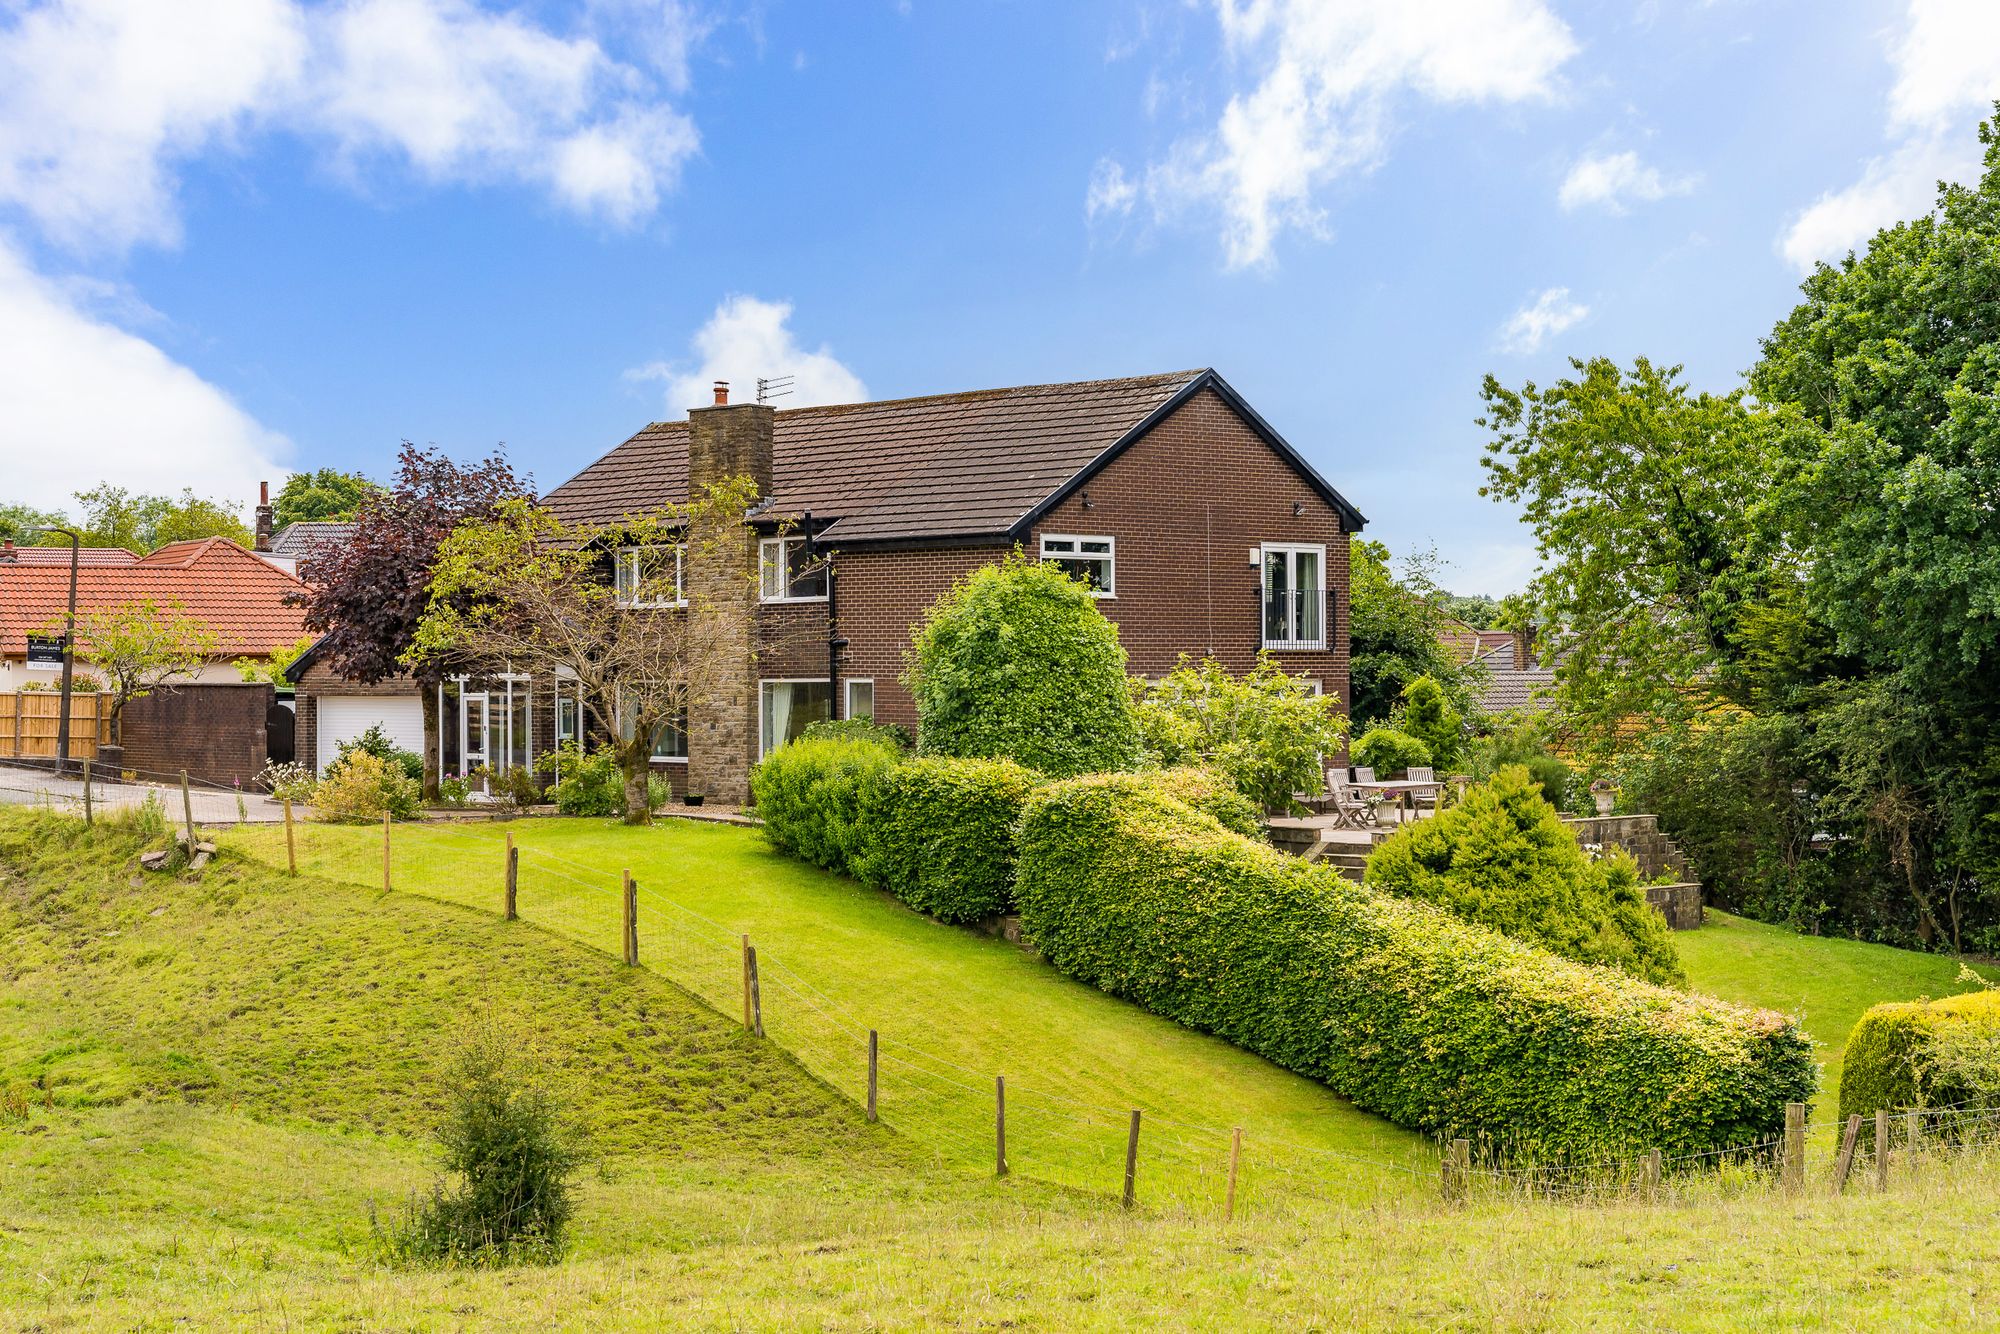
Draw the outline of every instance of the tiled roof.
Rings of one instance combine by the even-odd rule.
[[[764,514],[834,520],[823,532],[830,538],[862,541],[1002,535],[1140,424],[1200,379],[1227,389],[1208,371],[1187,371],[1116,379],[986,390],[887,401],[778,411],[773,415],[773,485]],[[604,523],[687,499],[687,422],[653,423],[544,498],[569,522]]]
[[[1479,705],[1484,712],[1493,713],[1526,708],[1541,710],[1550,707],[1546,695],[1555,682],[1555,671],[1548,668],[1514,669],[1511,664],[1511,655],[1497,657],[1488,663],[1488,678],[1480,694]]]
[[[123,566],[80,566],[78,609],[107,608],[148,599],[162,607],[175,602],[187,614],[207,623],[218,635],[223,656],[259,656],[294,643],[305,634],[302,608],[285,605],[287,595],[305,592],[296,578],[223,537],[170,545]],[[27,635],[40,633],[63,618],[67,600],[69,570],[62,564],[0,564],[0,654],[23,654]]]
[[[77,560],[79,567],[104,566],[124,566],[136,563],[139,559],[136,553],[121,547],[83,547],[78,549]],[[66,569],[70,565],[71,553],[69,546],[56,547],[16,547],[11,555],[15,563],[34,565],[58,565]],[[8,557],[0,556],[0,563],[6,563]]]
[[[281,527],[272,536],[269,554],[276,557],[298,560],[311,559],[321,548],[345,546],[350,541],[356,525],[347,521],[300,521]]]

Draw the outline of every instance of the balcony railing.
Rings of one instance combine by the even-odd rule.
[[[1266,590],[1261,593],[1262,617],[1262,647],[1274,650],[1317,650],[1325,648],[1326,602],[1325,591],[1318,589]]]

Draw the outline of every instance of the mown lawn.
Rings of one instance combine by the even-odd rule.
[[[994,1161],[995,1076],[1007,1079],[1008,1158],[1012,1170],[1100,1192],[1120,1190],[1129,1108],[1143,1109],[1143,1185],[1154,1196],[1213,1206],[1223,1197],[1231,1127],[1245,1129],[1242,1193],[1298,1189],[1357,1201],[1400,1190],[1428,1190],[1435,1157],[1428,1141],[1357,1110],[1328,1090],[1222,1041],[1186,1029],[1067,979],[1014,944],[926,919],[885,895],[779,855],[753,829],[672,819],[642,830],[600,820],[538,819],[437,827],[398,826],[392,840],[392,881],[401,888],[493,913],[501,907],[504,838],[510,830],[522,848],[520,915],[612,953],[620,947],[620,872],[629,869],[640,885],[641,961],[739,1018],[742,1010],[741,933],[756,943],[765,1031],[818,1075],[858,1101],[865,1091],[867,1029],[880,1032],[882,1118],[954,1165],[984,1169]],[[301,869],[379,886],[382,866],[380,828],[299,826]],[[228,845],[283,865],[282,830],[247,828],[229,835]]]

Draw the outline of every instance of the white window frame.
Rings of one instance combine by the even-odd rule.
[[[621,739],[629,740],[628,730],[630,713],[627,702],[629,696],[621,687],[616,704],[617,710],[616,729]],[[688,762],[687,754],[675,755],[661,752],[656,749],[659,735],[669,729],[664,723],[655,735],[653,748],[649,748],[649,760],[660,763],[684,764]],[[691,745],[691,724],[680,729],[683,745]]]
[[[785,561],[786,548],[795,545],[803,547],[808,540],[803,536],[789,535],[781,537],[761,539],[759,545],[760,601],[764,603],[802,603],[827,602],[828,596],[825,592],[801,596],[790,596],[783,592],[791,583]],[[776,570],[778,593],[772,593],[772,573]],[[822,557],[821,568],[823,579],[826,572]],[[778,548],[774,558],[772,548]]]
[[[832,681],[825,677],[805,678],[760,678],[758,684],[758,703],[759,745],[758,756],[760,761],[778,747],[769,744],[770,723],[764,687],[768,685],[796,685],[807,684],[824,685],[829,688],[829,719],[832,715],[831,707]]]
[[[1114,599],[1116,595],[1116,541],[1113,536],[1100,534],[1077,534],[1043,533],[1039,542],[1039,558],[1045,562],[1052,559],[1089,560],[1102,559],[1105,565],[1104,587],[1090,589],[1091,596],[1102,599]],[[1080,548],[1083,542],[1102,542],[1108,547],[1104,553],[1086,553]],[[1051,552],[1050,542],[1075,544],[1070,550]]]
[[[614,554],[614,593],[620,605],[640,609],[683,608],[687,605],[684,580],[684,544],[674,543],[619,547]],[[644,553],[669,550],[673,552],[675,597],[670,600],[650,599],[641,601],[636,594],[643,582],[640,576],[639,562]],[[630,593],[626,592],[628,565]]]
[[[869,710],[869,721],[874,719],[874,678],[845,678],[843,682],[841,718],[846,719],[854,719],[854,687],[864,685],[869,688],[870,701]]]
[[[1322,651],[1327,647],[1330,595],[1326,549],[1325,544],[1269,542],[1260,545],[1258,568],[1260,584],[1259,615],[1260,645],[1276,651]],[[1285,554],[1292,578],[1296,584],[1297,562],[1293,557],[1305,553],[1315,554],[1317,561],[1319,587],[1314,590],[1320,596],[1319,635],[1314,639],[1270,637],[1265,619],[1265,609],[1270,593],[1268,581],[1268,557],[1272,554]],[[1298,629],[1296,623],[1289,628]]]

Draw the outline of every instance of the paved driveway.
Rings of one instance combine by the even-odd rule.
[[[83,796],[83,782],[76,776],[58,777],[47,770],[0,763],[0,804],[55,806],[81,812]],[[282,804],[262,794],[193,786],[190,790],[194,819],[200,825],[283,822]],[[183,819],[183,798],[179,785],[111,782],[93,778],[91,797],[96,809],[102,811],[141,806],[150,796],[156,799],[170,822]],[[295,808],[295,818],[303,818],[303,808]]]

